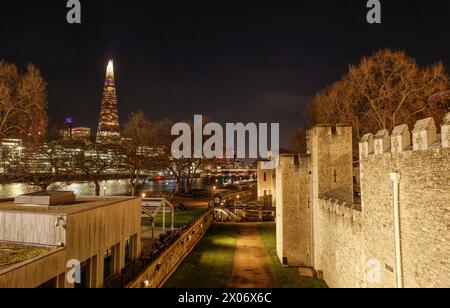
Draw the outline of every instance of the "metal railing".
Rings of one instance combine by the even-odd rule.
[[[159,241],[155,242],[150,250],[140,256],[140,258],[128,264],[122,269],[120,274],[114,276],[105,283],[104,288],[124,288],[147,269],[165,251],[170,248],[178,240],[193,226],[199,221],[207,217],[207,215],[212,213],[212,209],[208,208],[181,228],[177,230],[169,231],[160,237]]]

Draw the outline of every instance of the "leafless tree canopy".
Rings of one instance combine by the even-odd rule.
[[[154,136],[150,122],[146,118],[142,111],[130,115],[129,120],[124,127],[122,136],[125,138],[120,147],[121,153],[117,153],[116,156],[122,160],[122,167],[130,177],[130,183],[132,190],[132,194],[134,197],[137,193],[137,186],[141,174],[149,169],[151,162],[151,143],[154,138]]]
[[[109,154],[114,153],[114,149],[107,145],[100,143],[93,143],[75,142],[75,146],[81,150],[75,154],[74,161],[77,174],[81,175],[86,180],[93,182],[95,185],[95,195],[99,196],[101,191],[100,182],[103,177],[108,173],[111,174],[113,170],[117,170],[120,166],[118,158]]]
[[[173,120],[167,119],[157,122],[149,122],[141,111],[131,114],[128,122],[125,126],[122,136],[126,139],[122,141],[122,155],[115,155],[118,157],[122,157],[123,167],[130,176],[130,183],[133,195],[137,193],[137,185],[141,175],[150,171],[163,171],[168,170],[176,179],[176,188],[174,194],[181,194],[182,183],[184,183],[184,193],[190,194],[193,186],[193,180],[200,175],[200,171],[206,164],[213,165],[216,160],[208,160],[204,158],[188,158],[174,159],[172,155],[172,144],[176,137],[171,135],[171,131],[173,124]],[[210,120],[204,117],[204,125]],[[189,124],[193,127],[193,123]]]
[[[305,153],[307,149],[306,139],[306,135],[307,131],[304,126],[298,126],[291,132],[289,137],[290,139],[291,146],[291,150],[297,153]]]
[[[75,174],[76,168],[75,164],[77,152],[72,145],[66,142],[56,141],[33,147],[27,147],[25,151],[18,161],[13,164],[11,171],[16,177],[16,182],[24,182],[31,186],[39,187],[42,191],[46,191],[50,185],[59,182],[68,184]]]
[[[47,117],[46,113],[47,107],[47,100],[46,83],[42,77],[39,70],[33,64],[28,64],[26,72],[20,72],[15,65],[0,60],[0,139],[11,137],[21,137],[26,141],[32,142],[37,140],[43,138],[46,133],[47,123]]]
[[[348,72],[338,81],[317,94],[306,112],[311,121],[310,125],[321,124],[329,124],[334,125],[338,123],[350,124],[354,127],[355,143],[364,134],[368,132],[375,132],[382,129],[387,129],[391,130],[397,125],[405,123],[412,127],[417,120],[428,117],[434,117],[437,122],[441,121],[447,110],[441,102],[429,98],[435,94],[450,88],[449,78],[442,63],[438,63],[421,69],[414,59],[400,51],[382,50],[369,57],[365,57],[356,65],[351,65]]]

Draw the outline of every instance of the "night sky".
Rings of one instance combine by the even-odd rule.
[[[38,66],[48,82],[50,120],[53,125],[64,121],[66,117],[73,117],[76,126],[89,126],[95,129],[97,124],[104,76],[108,59],[113,58],[115,65],[121,121],[123,125],[131,111],[143,110],[151,121],[168,117],[177,120],[191,120],[194,114],[203,114],[218,122],[280,122],[284,147],[288,145],[287,137],[292,127],[303,122],[302,114],[304,107],[317,91],[338,79],[347,69],[349,64],[358,62],[361,57],[381,48],[403,49],[423,66],[441,60],[450,72],[450,1],[416,1],[382,0],[383,25],[369,25],[366,21],[366,0],[340,1],[297,1],[296,7],[291,2],[273,1],[268,3],[257,1],[209,1],[207,6],[199,1],[183,1],[184,5],[168,1],[161,6],[149,1],[116,1],[82,0],[82,25],[69,25],[66,21],[66,0],[41,0],[37,1],[3,1],[0,10],[0,57],[23,68],[29,61]]]

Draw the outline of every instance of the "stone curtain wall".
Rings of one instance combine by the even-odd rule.
[[[383,265],[382,284],[368,284],[375,287],[396,287],[396,274],[393,202],[393,185],[389,174],[394,171],[401,176],[399,196],[403,275],[404,287],[450,287],[450,149],[444,141],[449,139],[448,122],[450,118],[448,114],[441,128],[442,135],[436,134],[436,126],[431,118],[417,122],[411,135],[407,126],[398,126],[390,136],[388,132],[380,132],[374,137],[370,135],[365,136],[360,146],[363,150],[361,154],[361,167],[362,199],[365,251],[367,258],[379,260]],[[382,142],[383,138],[389,142]]]
[[[323,277],[330,287],[397,287],[396,241],[394,234],[394,219],[393,184],[390,173],[400,174],[399,195],[399,221],[401,237],[401,258],[403,270],[403,282],[405,287],[450,287],[450,114],[448,114],[441,125],[436,125],[431,118],[418,121],[411,133],[407,125],[400,125],[391,132],[384,130],[375,135],[369,134],[363,137],[360,144],[361,205],[353,205],[353,186],[351,128],[339,125],[335,131],[326,126],[317,126],[310,132],[311,156],[300,157],[297,165],[295,156],[281,156],[280,165],[276,171],[277,227],[277,245],[280,260],[288,256],[288,260],[304,260],[310,246],[314,254],[310,264],[323,273]],[[381,281],[367,279],[374,269],[374,264],[379,264]],[[311,208],[304,207],[309,197]],[[310,163],[310,172],[305,168]],[[441,126],[439,135],[437,126]]]
[[[310,184],[310,157],[297,155],[280,155],[279,164],[276,174],[277,178],[276,181],[278,185],[277,194],[277,221],[278,256],[282,264],[293,266],[307,266],[311,264],[311,237]]]
[[[349,288],[364,287],[365,277],[365,264],[362,223],[362,212],[358,209],[352,209],[353,205],[333,199],[319,199],[318,207],[315,212],[320,225],[318,233],[315,236],[315,248],[316,252],[315,269],[322,272],[323,278],[327,283],[329,287],[336,288]]]

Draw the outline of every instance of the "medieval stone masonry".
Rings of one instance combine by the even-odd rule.
[[[399,125],[391,132],[385,130],[363,136],[360,143],[359,174],[354,174],[352,146],[352,127],[340,126],[333,128],[326,126],[317,126],[309,132],[309,153],[305,155],[281,155],[276,172],[274,198],[277,208],[277,250],[281,263],[291,266],[310,266],[320,273],[330,287],[450,287],[450,116],[450,112],[438,126],[432,118],[418,121],[412,130],[406,125]],[[355,178],[361,179],[360,189],[354,189]],[[360,191],[362,196],[353,192]]]

